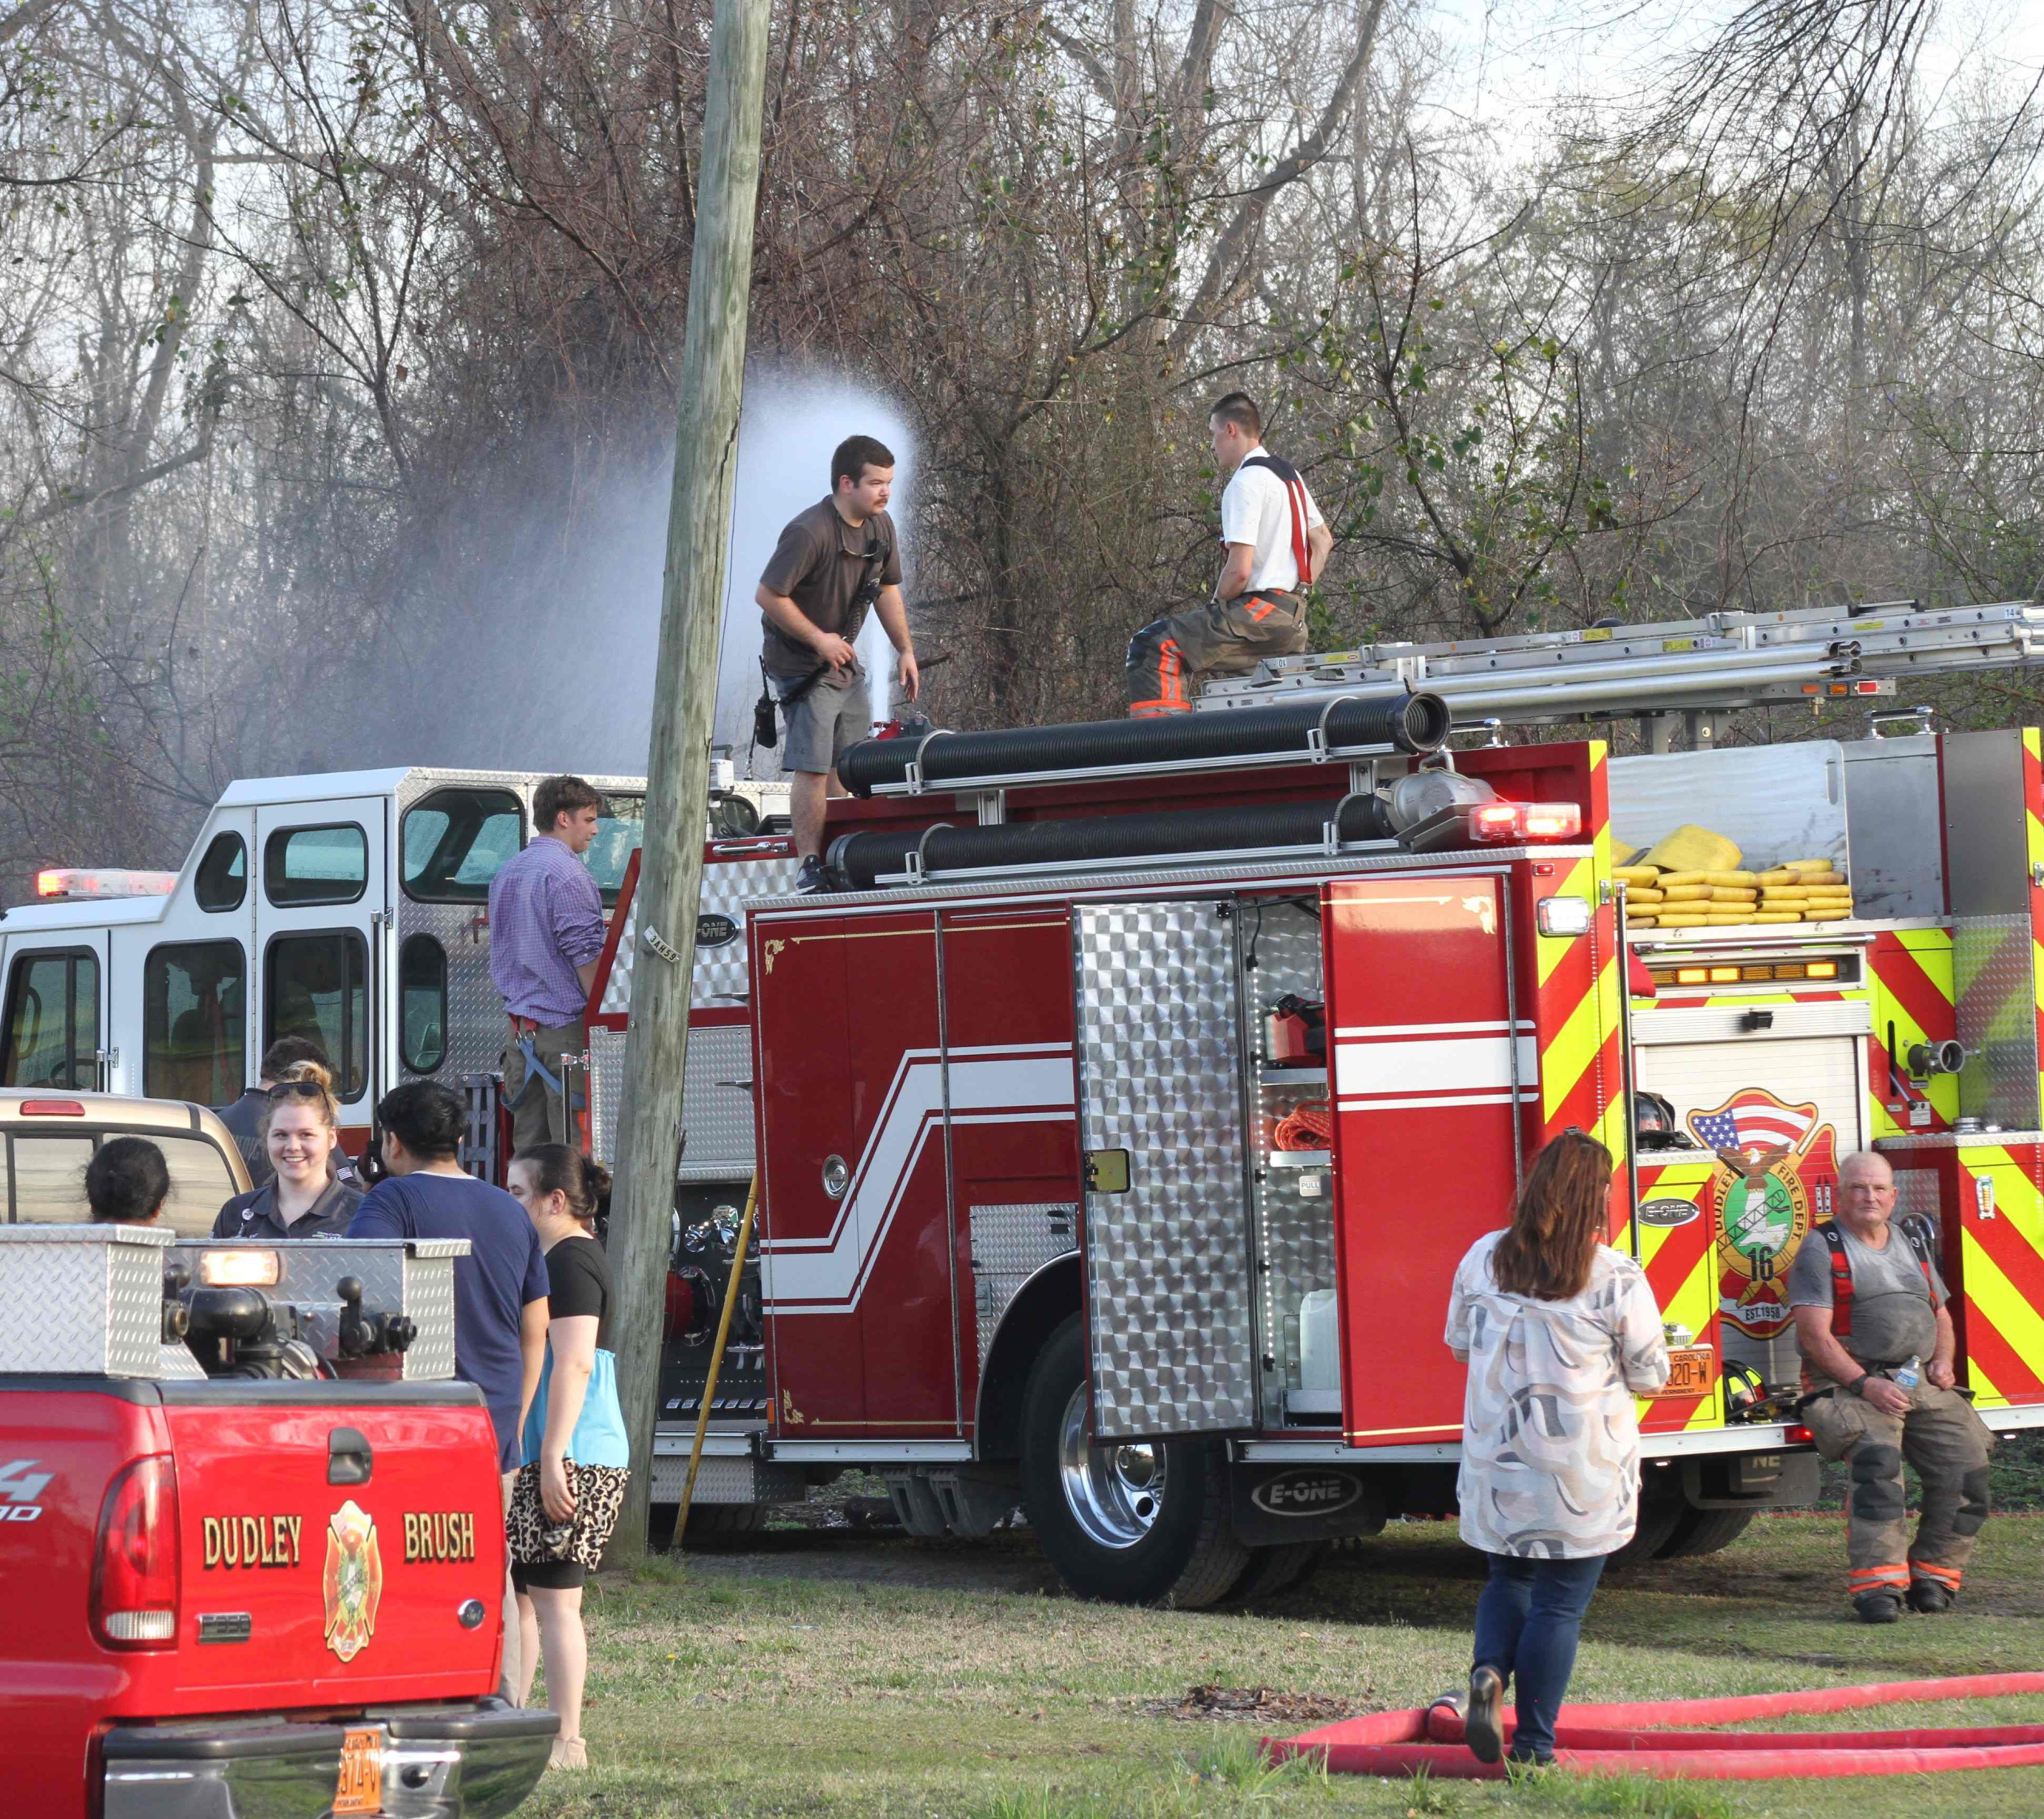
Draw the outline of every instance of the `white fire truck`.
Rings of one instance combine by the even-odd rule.
[[[2019,604],[1949,612],[1790,612],[1276,661],[1178,719],[875,741],[844,761],[854,799],[832,807],[834,895],[791,898],[792,846],[771,827],[707,846],[655,1482],[656,1508],[677,1499],[739,1205],[758,1165],[760,1269],[743,1290],[696,1498],[736,1525],[847,1467],[882,1473],[912,1533],[983,1535],[1023,1508],[1060,1571],[1088,1595],[1197,1604],[1277,1590],[1329,1539],[1452,1507],[1463,1379],[1440,1341],[1448,1280],[1470,1241],[1502,1221],[1531,1153],[1572,1124],[1626,1155],[1610,1236],[1641,1258],[1681,1344],[1670,1392],[1642,1407],[1648,1470],[1636,1553],[1674,1556],[1721,1548],[1761,1509],[1815,1494],[1781,1282],[1799,1243],[1828,1210],[1838,1156],[1876,1143],[1902,1172],[1907,1207],[1937,1217],[1961,1335],[1963,1381],[1998,1430],[2044,1421],[2044,1114],[2039,1106],[2037,939],[2044,906],[2044,795],[2035,731],[1941,734],[1918,715],[1873,727],[1901,675],[2030,663],[2044,610]],[[527,779],[410,772],[235,787],[166,897],[11,910],[0,925],[6,1081],[142,1065],[133,1086],[220,1104],[249,1076],[263,1042],[311,1018],[336,1053],[362,1054],[353,1104],[409,1072],[469,1078],[485,1163],[501,1011],[488,986],[481,896],[523,832]],[[1612,853],[1702,822],[1758,864],[1822,858],[1851,879],[1852,915],[1826,923],[1626,928]],[[592,1000],[592,1140],[605,1150],[639,948],[628,809],[597,862],[618,906]],[[1855,737],[1718,748],[1727,710],[1812,701]],[[1642,753],[1614,758],[1602,739],[1503,743],[1512,726],[1638,718]],[[1661,1103],[1663,1127],[1635,1145],[1629,1105]],[[1448,751],[1449,722],[1492,727],[1491,743]],[[241,958],[189,955],[212,928]]]

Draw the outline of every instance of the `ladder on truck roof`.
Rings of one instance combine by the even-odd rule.
[[[2044,605],[2018,601],[1929,611],[1908,600],[1838,608],[1805,608],[1772,613],[1717,612],[1703,617],[1437,644],[1384,642],[1341,652],[1264,659],[1251,675],[1209,684],[1196,704],[1207,711],[1336,698],[1349,691],[1401,684],[1442,696],[1458,725],[1546,723],[1636,717],[1650,750],[1670,750],[1678,713],[1699,749],[1715,742],[1717,714],[1741,707],[1894,696],[1899,678],[2021,667],[2044,661]]]

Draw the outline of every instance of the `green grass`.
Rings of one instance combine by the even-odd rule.
[[[545,1819],[678,1815],[870,1815],[909,1819],[1222,1819],[1222,1816],[1614,1816],[1614,1819],[1867,1819],[1961,1813],[2002,1819],[2044,1812],[2044,1769],[1832,1781],[1677,1783],[1547,1776],[1512,1785],[1327,1775],[1310,1761],[1268,1768],[1254,1748],[1261,1734],[1309,1726],[1183,1719],[1174,1711],[1191,1686],[1262,1687],[1369,1710],[1416,1705],[1464,1676],[1478,1563],[1441,1525],[1403,1524],[1333,1557],[1304,1587],[1254,1611],[1187,1614],[1087,1605],[1058,1596],[924,1589],[880,1579],[971,1555],[902,1540],[854,1543],[875,1580],[797,1578],[800,1554],[738,1563],[668,1558],[592,1590],[591,1774],[549,1776],[525,1811]],[[1733,1549],[1700,1561],[1652,1564],[1608,1578],[1591,1608],[1572,1695],[1585,1701],[1696,1695],[2034,1667],[2044,1663],[2044,1585],[2036,1571],[2044,1517],[2006,1517],[1990,1523],[1958,1614],[1873,1629],[1846,1620],[1841,1525],[1834,1516],[1764,1519]],[[1787,1720],[1798,1729],[2044,1722],[2044,1697]],[[1012,1536],[989,1544],[1014,1559],[1029,1544]]]

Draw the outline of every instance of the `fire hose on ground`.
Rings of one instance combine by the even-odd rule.
[[[2044,1724],[1849,1732],[1741,1733],[1685,1728],[1763,1718],[1850,1710],[1883,1705],[1994,1698],[2044,1693],[2044,1672],[2016,1672],[1748,1695],[1563,1706],[1556,1718],[1555,1766],[1592,1773],[1737,1780],[1905,1774],[2044,1765]],[[1428,1708],[1376,1714],[1346,1720],[1286,1739],[1265,1738],[1264,1750],[1273,1762],[1295,1757],[1321,1758],[1331,1772],[1406,1777],[1420,1769],[1442,1779],[1503,1779],[1507,1766],[1480,1762],[1464,1746],[1461,1712],[1451,1698]],[[1508,1709],[1499,1715],[1507,1736],[1515,1722]]]

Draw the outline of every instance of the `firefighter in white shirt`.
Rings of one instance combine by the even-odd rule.
[[[1210,676],[1248,674],[1266,656],[1297,653],[1307,647],[1305,609],[1301,594],[1323,569],[1333,539],[1297,471],[1261,446],[1262,415],[1251,398],[1238,391],[1220,398],[1209,416],[1216,460],[1231,477],[1221,497],[1222,535],[1227,554],[1212,600],[1149,624],[1134,635],[1126,659],[1132,717],[1147,717],[1190,711],[1197,682]]]

